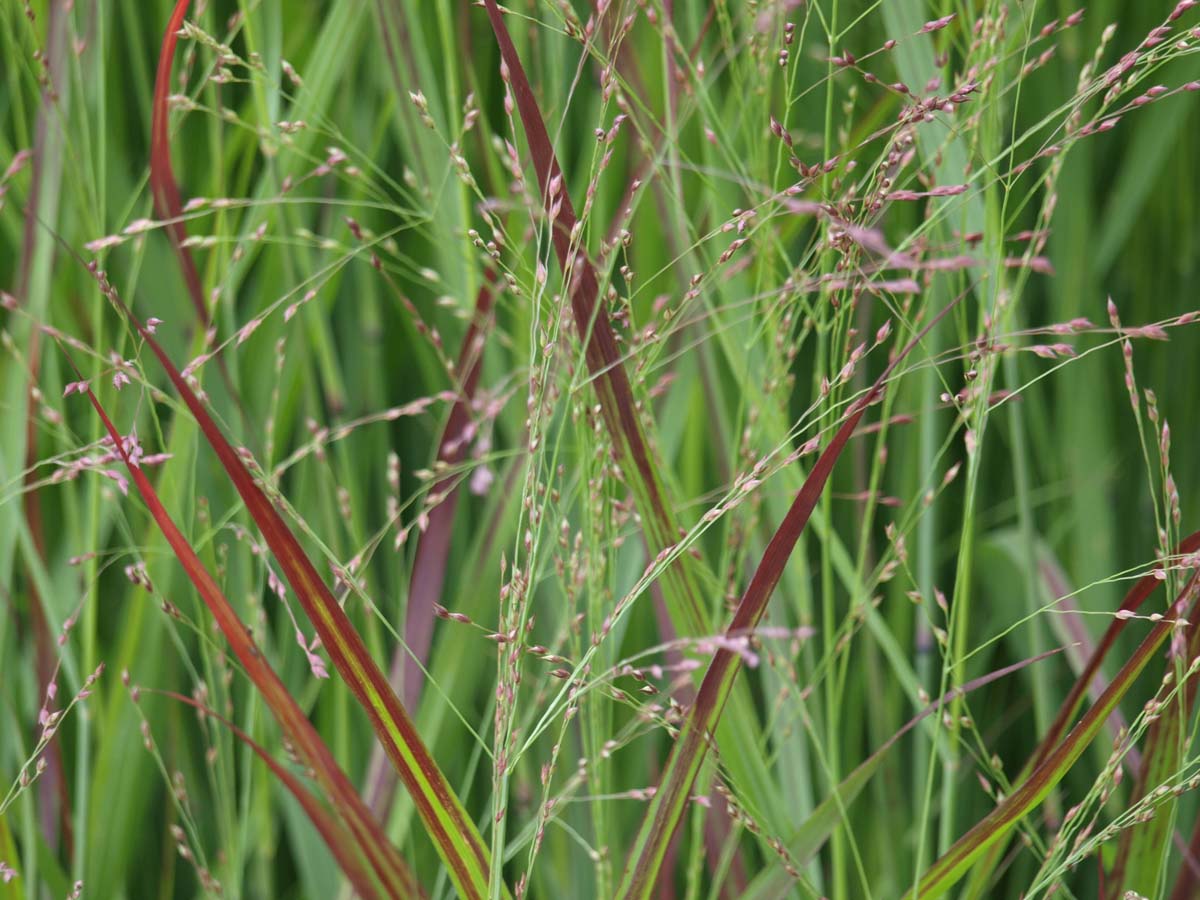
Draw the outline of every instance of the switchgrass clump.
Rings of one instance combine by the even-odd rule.
[[[0,895],[327,897],[1191,897],[1197,889],[1196,708],[1199,533],[1187,517],[1200,475],[1188,439],[1197,432],[1194,171],[1200,3],[964,4],[817,2],[327,2],[317,11],[293,0],[63,4],[41,0],[0,10],[6,86],[0,101],[0,389],[10,426],[0,438],[0,734]]]

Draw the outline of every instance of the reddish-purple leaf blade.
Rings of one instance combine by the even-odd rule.
[[[405,623],[405,642],[408,652],[397,650],[397,658],[404,660],[403,679],[404,702],[407,708],[415,710],[424,680],[421,664],[426,661],[432,636],[435,606],[441,599],[451,535],[451,529],[458,501],[458,478],[450,474],[433,485],[431,494],[444,494],[444,499],[430,511],[428,525],[419,539],[414,558]],[[471,406],[482,370],[482,352],[495,292],[496,274],[490,267],[485,273],[485,282],[478,291],[474,315],[463,338],[458,359],[458,371],[464,373],[458,394],[438,445],[437,460],[451,469],[464,458],[468,444],[460,439],[471,420]]]
[[[238,658],[287,735],[345,818],[380,880],[391,891],[410,895],[416,891],[415,880],[376,820],[371,816],[362,800],[286,687],[266,661],[219,587],[163,506],[152,484],[139,466],[130,459],[121,436],[90,388],[84,389],[152,516]]]
[[[1063,702],[1055,719],[1014,783],[1020,784],[1047,758],[1065,735],[1105,658],[1131,620],[1117,615],[1111,623]],[[992,877],[1005,851],[1007,840],[1001,839],[990,846],[976,864],[964,892],[964,898],[980,898],[986,896]],[[1127,593],[1117,612],[1133,613],[1137,611],[1152,594],[1160,582],[1152,573],[1140,579]],[[1200,530],[1182,539],[1175,552],[1180,555],[1197,552],[1200,548]]]
[[[723,647],[713,657],[671,752],[663,779],[649,807],[627,864],[618,895],[623,898],[651,898],[660,873],[666,848],[685,811],[689,796],[741,664],[741,655]],[[827,448],[822,452],[770,542],[734,614],[726,633],[731,638],[752,633],[761,619],[792,552],[817,503],[836,462],[868,407],[880,396],[890,374],[935,325],[957,304],[957,299],[941,310],[888,365],[866,394],[855,401]]]
[[[190,0],[177,0],[161,46],[152,103],[150,171],[150,185],[156,215],[166,222],[167,233],[177,258],[200,326],[207,328],[209,321],[203,288],[197,267],[187,243],[187,231],[183,216],[184,212],[171,160],[169,130],[169,103],[170,81],[178,37]],[[219,355],[216,360],[222,380],[244,423],[249,420],[242,404],[224,357]]]
[[[1155,626],[1122,667],[1099,699],[1072,730],[1000,804],[959,839],[922,877],[918,887],[918,897],[931,900],[946,894],[981,856],[1002,842],[1024,817],[1034,810],[1063,778],[1103,727],[1104,721],[1124,696],[1175,626],[1171,619],[1164,619]],[[1194,593],[1199,576],[1193,575],[1171,610],[1179,610]],[[1197,614],[1194,605],[1189,616]]]
[[[573,245],[572,233],[578,221],[538,104],[495,0],[484,1],[507,71],[529,145],[548,217],[553,208],[551,239],[565,278],[574,320],[597,395],[602,416],[623,470],[628,474],[650,546],[657,552],[679,539],[672,505],[665,495],[637,409],[636,401],[611,324],[598,307],[599,284],[595,267],[582,249]],[[664,574],[664,585],[673,620],[683,636],[704,634],[708,629],[699,590],[687,562],[688,554],[680,554]]]
[[[672,502],[659,475],[636,400],[611,326],[599,307],[597,271],[585,252],[573,246],[572,237],[578,222],[537,101],[496,3],[486,0],[487,10],[516,100],[541,188],[546,215],[552,222],[552,239],[566,283],[573,316],[612,449],[640,514],[645,539],[652,556],[677,543],[680,531]],[[732,774],[770,819],[777,817],[770,806],[778,798],[757,734],[757,716],[747,692],[736,694],[719,736]],[[685,637],[711,634],[715,626],[710,624],[696,564],[687,553],[674,555],[660,577],[663,595],[676,636]]]
[[[190,697],[173,692],[143,689],[144,692],[158,694],[191,706],[206,716],[218,721],[258,756],[300,804],[359,896],[367,900],[381,897],[372,878],[363,866],[361,856],[350,832],[317,799],[292,772],[283,766],[249,735],[228,719]]]
[[[245,466],[212,417],[160,344],[114,291],[109,295],[150,348],[194,417],[261,532],[329,654],[331,661],[367,714],[371,724],[410,793],[416,809],[458,891],[466,897],[486,897],[490,864],[487,851],[475,826],[425,746],[410,717],[347,616],[284,521]]]
[[[406,708],[414,711],[419,703],[424,677],[423,665],[427,660],[432,638],[436,605],[441,601],[453,523],[459,497],[457,476],[450,475],[436,482],[430,493],[444,494],[444,499],[429,512],[428,524],[418,541],[412,570],[405,622],[404,643],[395,650],[389,672],[390,683],[402,691]],[[450,467],[460,462],[466,451],[466,443],[458,440],[470,422],[471,406],[482,370],[482,353],[495,295],[496,272],[488,268],[476,298],[475,314],[461,343],[457,371],[464,374],[459,393],[438,443],[438,460]],[[368,806],[379,816],[390,807],[395,785],[395,774],[377,748],[372,753],[366,781]]]
[[[177,0],[163,39],[158,64],[152,106],[150,182],[156,214],[167,223],[167,230],[182,269],[188,292],[202,326],[207,324],[208,319],[202,284],[193,258],[186,244],[187,231],[183,218],[183,208],[171,161],[169,134],[169,103],[170,81],[179,32],[191,0]]]

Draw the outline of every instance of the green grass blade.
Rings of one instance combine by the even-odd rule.
[[[787,841],[787,851],[795,863],[803,865],[813,858],[844,818],[846,809],[878,771],[888,754],[903,737],[930,715],[941,712],[949,702],[1055,655],[1063,650],[1054,649],[971,680],[959,688],[955,688],[927,706],[909,721],[839,783],[836,789],[811,814],[797,833]],[[764,900],[784,895],[795,878],[781,867],[763,873],[750,887],[743,900]]]

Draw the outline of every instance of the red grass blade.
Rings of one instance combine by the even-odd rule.
[[[689,796],[708,749],[709,743],[741,666],[742,656],[724,647],[716,652],[672,749],[663,778],[648,809],[628,861],[618,895],[623,898],[649,898],[653,894],[667,846],[686,809]],[[754,633],[793,550],[816,505],[837,460],[866,411],[881,394],[892,371],[940,320],[956,305],[957,299],[941,310],[889,364],[867,393],[855,401],[829,445],[821,454],[770,542],[735,612],[726,633],[730,638]]]
[[[177,0],[165,34],[160,52],[152,103],[150,183],[156,215],[166,222],[167,232],[179,262],[200,327],[207,328],[209,320],[202,284],[194,259],[186,242],[187,232],[180,195],[171,162],[169,132],[169,99],[170,81],[178,35],[189,5],[189,0]],[[238,394],[224,356],[217,356],[216,361],[220,375],[244,425],[249,425],[249,418]]]
[[[329,812],[292,772],[282,765],[251,737],[230,720],[192,698],[175,692],[142,689],[144,692],[153,693],[184,703],[222,724],[260,758],[298,801],[334,856],[339,866],[362,899],[382,898],[368,872],[363,868],[361,857],[350,833]]]
[[[495,0],[484,1],[503,58],[530,148],[545,207],[559,206],[552,228],[552,242],[565,277],[570,279],[568,292],[574,318],[606,426],[623,470],[627,473],[647,534],[647,541],[655,553],[679,539],[673,511],[655,467],[652,453],[636,409],[636,400],[608,317],[597,313],[599,288],[596,270],[586,255],[572,246],[571,233],[578,220],[563,180],[563,175],[531,87]],[[665,591],[673,620],[684,637],[707,633],[707,622],[698,586],[685,561],[688,554],[681,554],[664,575]],[[551,196],[551,184],[559,185],[558,192]]]
[[[1159,622],[1137,648],[1098,700],[1071,731],[1000,804],[959,839],[922,877],[918,887],[918,896],[924,900],[933,900],[949,891],[984,853],[1001,844],[1022,819],[1034,810],[1067,773],[1099,732],[1111,710],[1115,708],[1176,625],[1168,619]],[[1180,608],[1193,593],[1200,579],[1199,572],[1191,577],[1172,609]],[[1188,616],[1194,616],[1197,611],[1194,605]]]
[[[1128,624],[1129,619],[1117,617],[1112,621],[1060,708],[1059,713],[1015,782],[1019,785],[1047,758],[1066,733],[1104,659]],[[980,898],[986,896],[991,878],[1005,851],[1007,840],[1001,839],[992,845],[977,862],[964,891],[964,898]],[[1119,608],[1120,612],[1136,612],[1161,582],[1151,573],[1142,578],[1128,591]],[[1176,549],[1177,554],[1182,555],[1200,550],[1200,530],[1183,539]]]
[[[296,747],[346,821],[385,888],[407,897],[418,889],[414,878],[333,757],[286,687],[266,661],[219,587],[163,506],[152,484],[139,466],[130,460],[121,436],[90,388],[85,388],[89,400],[102,421],[151,514],[238,658],[286,734]]]
[[[445,499],[430,511],[428,525],[418,541],[411,577],[405,628],[405,642],[409,653],[398,650],[398,657],[404,660],[403,681],[404,702],[407,708],[416,709],[423,683],[423,672],[420,663],[426,661],[431,641],[435,607],[442,595],[453,520],[458,500],[458,487],[455,476],[448,476],[434,484],[430,493],[445,493]],[[458,359],[458,372],[464,372],[459,392],[440,439],[437,459],[451,468],[461,461],[467,451],[466,443],[457,440],[471,421],[471,406],[482,370],[483,329],[491,313],[497,276],[494,270],[489,268],[477,295],[474,315],[463,338]]]
[[[173,171],[170,153],[168,95],[178,35],[191,0],[177,0],[163,39],[159,57],[152,104],[150,172],[150,184],[157,216],[167,222],[167,231],[182,268],[187,288],[201,325],[208,325],[208,316],[201,281],[193,257],[185,244],[187,232],[180,195]]]
[[[163,349],[111,287],[108,294],[155,354],[166,374],[196,420],[257,525],[330,656],[332,662],[360,704],[413,799],[414,806],[460,894],[471,898],[487,896],[489,856],[476,828],[426,747],[408,714],[341,607],[266,494],[259,487],[210,414]]]
[[[1149,896],[1159,896],[1165,880],[1165,864],[1171,838],[1174,834],[1174,810],[1177,800],[1172,796],[1161,803],[1149,821],[1136,823],[1122,833],[1116,858],[1108,880],[1108,897],[1117,900],[1135,888]],[[1163,707],[1148,729],[1142,763],[1130,799],[1131,806],[1147,799],[1158,786],[1168,783],[1181,768],[1186,740],[1185,735],[1193,716],[1197,697],[1197,682],[1194,676],[1180,687],[1181,694]],[[1185,665],[1200,654],[1200,625],[1190,620],[1185,630],[1190,632],[1183,661]],[[1174,672],[1176,660],[1169,654],[1166,663],[1168,672]],[[1185,863],[1181,875],[1190,867]]]
[[[635,501],[651,556],[677,544],[680,532],[673,505],[660,478],[615,336],[605,315],[599,312],[597,271],[586,255],[572,247],[571,234],[578,221],[533,91],[495,1],[484,0],[527,137],[548,217],[553,221],[552,239],[566,283],[574,320],[613,451]],[[759,726],[749,693],[737,693],[731,706],[729,719],[719,736],[730,769],[759,805],[769,822],[782,817],[783,811],[772,808],[778,797],[762,747],[755,738]],[[713,633],[718,626],[710,623],[697,569],[690,554],[677,554],[660,576],[663,594],[676,636],[693,637]],[[557,193],[551,196],[551,186],[558,185]]]
[[[430,493],[445,493],[445,498],[430,511],[428,525],[418,541],[411,575],[403,645],[395,649],[389,672],[390,684],[402,690],[406,709],[416,710],[425,678],[422,666],[427,660],[432,639],[435,610],[443,589],[453,521],[458,501],[458,485],[455,476],[447,476],[434,484]],[[471,406],[481,373],[485,323],[490,317],[495,295],[496,272],[489,268],[476,298],[475,313],[461,343],[457,372],[465,372],[458,396],[439,440],[437,459],[451,467],[461,460],[466,450],[466,445],[455,441],[470,421]],[[390,807],[395,785],[395,774],[376,747],[372,754],[366,781],[367,803],[378,816]]]

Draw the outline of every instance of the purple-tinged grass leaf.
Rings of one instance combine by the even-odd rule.
[[[631,852],[617,896],[624,898],[648,898],[653,895],[667,846],[686,809],[690,792],[704,761],[710,741],[741,666],[741,656],[723,647],[714,655],[670,753],[663,778],[646,813]],[[881,395],[890,374],[923,338],[958,302],[950,302],[896,355],[867,392],[854,402],[830,443],[820,455],[770,542],[740,601],[726,633],[730,637],[753,633],[764,613],[793,550],[816,505],[837,460],[869,406]]]
[[[629,480],[653,553],[678,541],[678,529],[637,410],[636,401],[612,327],[598,305],[599,284],[595,268],[585,253],[573,244],[572,233],[578,220],[567,191],[567,187],[533,91],[495,0],[484,0],[526,134],[547,214],[554,207],[551,239],[566,280],[573,315],[605,423],[620,465]],[[685,554],[680,554],[664,575],[665,592],[674,622],[683,636],[698,636],[708,631],[701,595]]]
[[[149,181],[156,215],[166,222],[167,233],[176,255],[200,326],[205,329],[210,323],[200,276],[189,246],[183,207],[171,160],[169,126],[169,98],[170,82],[178,36],[191,0],[177,0],[161,46],[152,101],[152,113]],[[219,355],[216,361],[221,378],[244,424],[249,424],[249,419],[224,357]]]
[[[449,475],[433,484],[430,494],[445,494],[444,499],[429,512],[428,524],[419,539],[414,557],[405,623],[405,644],[409,652],[399,649],[397,659],[403,658],[403,694],[406,708],[415,709],[420,697],[423,680],[422,664],[426,661],[431,641],[435,607],[441,598],[459,489],[456,476]],[[495,294],[496,272],[489,267],[485,273],[485,281],[478,291],[474,315],[464,335],[459,354],[457,371],[463,374],[457,397],[438,443],[437,460],[451,469],[465,457],[468,443],[460,439],[471,421],[471,407],[482,369],[482,351]]]
[[[1160,896],[1170,844],[1173,835],[1175,796],[1169,794],[1149,821],[1138,822],[1122,833],[1115,862],[1106,882],[1109,900],[1118,900],[1134,889],[1148,896]],[[1194,674],[1181,688],[1180,694],[1165,705],[1149,727],[1141,766],[1130,797],[1131,806],[1146,799],[1158,786],[1169,782],[1181,768],[1188,724],[1192,720],[1197,696],[1197,682]],[[1200,653],[1200,628],[1195,621],[1189,621],[1186,654],[1182,662],[1185,669]],[[1177,660],[1168,655],[1167,672],[1173,672]]]
[[[526,134],[548,218],[552,221],[552,240],[566,283],[574,320],[608,435],[640,516],[646,542],[653,556],[678,543],[680,531],[673,504],[661,479],[614,333],[598,302],[599,285],[595,268],[586,253],[573,246],[572,234],[578,221],[558,162],[533,91],[495,1],[484,0]],[[748,693],[735,695],[729,722],[719,735],[733,779],[770,814],[769,804],[777,803],[778,790],[770,775],[761,744],[755,739],[760,728]],[[713,633],[696,565],[689,553],[676,554],[660,576],[663,594],[677,637],[694,637]]]
[[[1119,613],[1134,614],[1150,596],[1161,582],[1152,573],[1143,577],[1128,591],[1112,621],[1061,706],[1057,716],[1014,783],[1021,784],[1046,759],[1066,733],[1078,709],[1099,671],[1104,659],[1131,619]],[[964,900],[977,900],[986,896],[994,873],[1005,851],[1008,842],[1002,839],[992,844],[976,864],[963,894]],[[1200,530],[1182,539],[1175,552],[1181,555],[1197,552],[1200,548]]]
[[[441,601],[459,488],[456,476],[449,475],[434,484],[430,493],[444,493],[444,499],[429,512],[428,524],[418,541],[411,574],[405,622],[404,643],[395,650],[389,672],[390,684],[403,691],[404,707],[415,711],[420,699],[424,677],[423,664],[427,662],[432,636],[436,605]],[[477,295],[474,315],[463,338],[458,359],[457,372],[463,373],[458,395],[439,440],[437,459],[449,467],[459,463],[466,451],[466,443],[458,440],[470,421],[472,404],[482,369],[482,355],[495,294],[496,272],[489,268]],[[395,784],[395,771],[387,767],[377,748],[372,754],[367,777],[367,803],[377,815],[390,807]]]
[[[169,89],[178,35],[191,0],[177,0],[163,39],[158,62],[152,105],[150,164],[150,184],[156,212],[159,218],[167,222],[167,231],[180,263],[188,291],[201,326],[207,326],[208,318],[203,289],[195,262],[186,243],[187,233],[180,194],[171,163],[169,132]]]
[[[1173,621],[1166,619],[1157,623],[1123,666],[1098,700],[1063,740],[1041,759],[1029,776],[1016,785],[1008,797],[957,841],[928,869],[919,882],[917,893],[919,900],[932,900],[948,892],[984,853],[1001,842],[1025,816],[1032,812],[1062,779],[1099,733],[1107,717],[1125,695],[1175,626]],[[1172,610],[1180,607],[1200,581],[1200,575],[1192,575]],[[1194,616],[1197,610],[1194,606],[1189,615]]]
[[[220,628],[231,648],[281,726],[347,823],[379,879],[389,892],[407,897],[417,891],[416,881],[377,821],[371,815],[331,753],[286,687],[267,662],[229,602],[188,541],[168,514],[152,484],[139,465],[130,458],[121,435],[90,388],[84,389],[156,523]]]
[[[334,595],[327,586],[280,515],[232,447],[205,406],[155,338],[114,291],[108,294],[150,348],[194,417],[261,532],[267,544],[317,632],[334,665],[362,707],[411,796],[417,812],[460,895],[479,899],[487,895],[489,855],[475,826],[417,732],[416,727]]]
[[[219,722],[258,756],[299,803],[333,855],[339,866],[361,898],[368,900],[382,897],[368,872],[364,869],[359,849],[350,833],[339,820],[330,813],[304,785],[298,777],[280,763],[249,735],[228,719],[190,697],[171,691],[162,691],[142,688],[143,693],[154,693],[191,706],[202,714]],[[418,896],[426,896],[422,890]]]

